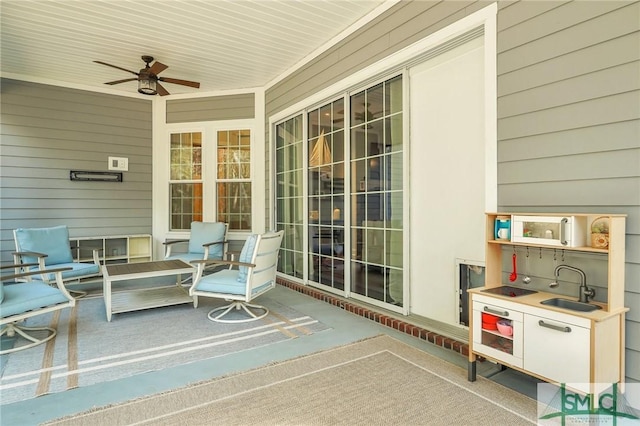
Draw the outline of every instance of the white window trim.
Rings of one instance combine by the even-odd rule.
[[[169,230],[169,189],[170,167],[170,133],[201,132],[203,139],[203,158],[216,158],[215,146],[208,142],[217,139],[217,131],[248,129],[251,133],[251,144],[252,220],[252,231],[229,231],[229,240],[244,240],[251,233],[263,233],[265,228],[265,181],[263,177],[266,173],[264,157],[264,120],[252,119],[227,120],[204,122],[174,123],[165,123],[166,111],[166,102],[162,100],[154,100],[153,109],[154,123],[160,123],[153,126],[153,159],[152,163],[153,183],[153,198],[152,203],[153,219],[154,259],[162,259],[164,252],[162,242],[169,238],[189,238],[190,232],[177,232]],[[203,194],[203,205],[208,206],[214,205],[216,194],[216,167],[203,167],[203,182],[206,182]],[[261,110],[264,117],[264,91],[256,92],[256,117]],[[215,209],[203,209],[203,221],[214,221],[217,213]]]

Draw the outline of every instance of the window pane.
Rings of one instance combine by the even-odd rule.
[[[232,130],[228,131],[218,131],[218,166],[217,175],[218,179],[250,179],[250,166],[251,162],[250,147],[250,130]]]
[[[342,98],[332,104],[333,115],[332,126],[333,130],[335,131],[343,129],[345,124],[344,119],[344,102]]]
[[[198,132],[192,133],[179,133],[170,135],[170,230],[189,230],[192,221],[201,221],[203,212],[202,195],[202,183],[193,181],[200,181],[202,177],[202,134]],[[181,183],[176,181],[192,181]]]
[[[226,222],[231,230],[251,230],[251,146],[251,137],[250,130],[244,129],[234,130],[217,131],[217,138],[218,143],[217,152],[217,197],[216,204],[218,221]],[[284,144],[286,134],[280,134]]]
[[[170,170],[170,180],[194,180],[201,179],[202,167],[202,137],[201,133],[184,133],[180,134],[171,134],[170,157],[171,161]]]
[[[402,77],[398,76],[385,82],[385,106],[384,110],[386,115],[394,114],[402,111],[403,106],[402,85]]]
[[[170,220],[171,230],[189,230],[192,221],[202,221],[202,183],[174,183],[170,185]]]
[[[402,114],[397,114],[385,120],[385,145],[391,148],[391,151],[398,151],[402,149],[403,141],[403,126],[402,121],[403,119]]]
[[[218,211],[218,220],[229,224],[229,229],[238,230],[251,230],[251,182],[245,182],[238,183],[234,182],[224,182],[217,185],[218,203],[217,201]]]

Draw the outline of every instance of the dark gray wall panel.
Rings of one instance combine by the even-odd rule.
[[[7,79],[2,79],[1,117],[0,198],[0,238],[2,262],[11,261],[10,252],[14,250],[12,230],[19,227],[44,227],[66,224],[72,236],[88,236],[151,233],[152,201],[152,108],[151,101],[89,92]],[[69,181],[69,170],[107,171],[108,156],[125,157],[129,158],[129,171],[123,172],[124,183]]]
[[[255,117],[255,95],[252,93],[248,94],[242,94],[190,99],[172,100],[167,101],[166,109],[167,123],[175,123],[205,121],[213,121],[239,119],[249,119]]]

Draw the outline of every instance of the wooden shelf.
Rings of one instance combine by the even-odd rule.
[[[102,264],[119,263],[144,262],[153,260],[152,251],[152,236],[148,234],[138,234],[134,235],[126,235],[104,236],[70,238],[72,249],[74,259],[86,262],[92,262],[92,258],[88,254],[93,249],[101,249],[100,260]]]
[[[604,256],[607,262],[607,300],[606,305],[609,312],[624,308],[625,242],[625,227],[626,215],[614,214],[589,214],[531,213],[512,213],[496,212],[486,214],[486,269],[485,273],[486,279],[486,287],[498,287],[503,285],[502,280],[503,265],[502,250],[505,246],[516,247],[526,247],[561,252],[590,253]],[[495,240],[494,235],[494,224],[496,217],[501,216],[513,217],[513,215],[522,216],[539,216],[560,217],[573,216],[586,218],[586,231],[587,241],[591,240],[590,226],[594,220],[604,217],[609,220],[609,245],[606,249],[594,248],[589,246],[571,247],[562,247],[554,245],[514,242],[507,240]]]
[[[514,242],[503,240],[488,240],[487,243],[490,244],[508,245],[513,246],[529,247],[546,249],[551,250],[558,250],[587,252],[607,254],[610,251],[607,249],[602,249],[584,246],[580,247],[561,247],[538,244],[524,243]]]

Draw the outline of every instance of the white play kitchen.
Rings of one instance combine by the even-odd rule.
[[[486,213],[486,255],[485,286],[469,290],[469,305],[471,309],[469,332],[469,381],[476,379],[476,359],[482,357],[552,383],[561,383],[578,392],[598,395],[613,384],[624,382],[624,340],[625,314],[628,310],[624,305],[625,243],[625,215],[564,214]],[[517,264],[524,268],[524,274],[518,273]]]

